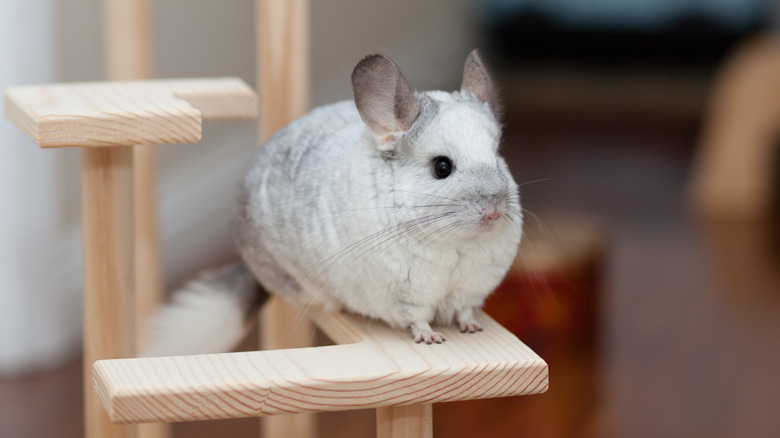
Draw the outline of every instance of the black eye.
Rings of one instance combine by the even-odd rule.
[[[446,157],[438,157],[433,160],[433,173],[436,178],[441,179],[447,178],[451,174],[452,170],[452,163],[450,159]]]

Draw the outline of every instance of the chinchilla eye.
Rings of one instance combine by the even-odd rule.
[[[436,178],[441,179],[447,178],[451,174],[452,170],[452,163],[450,159],[446,157],[438,157],[433,160],[433,173]]]

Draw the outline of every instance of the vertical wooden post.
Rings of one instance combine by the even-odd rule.
[[[258,0],[256,8],[257,17],[256,24],[258,54],[257,59],[258,83],[260,98],[260,138],[263,142],[276,131],[294,119],[303,115],[309,110],[310,81],[309,0]]]
[[[432,421],[432,404],[425,404],[423,405],[401,406],[394,406],[377,409],[377,438],[432,438],[433,434]]]
[[[85,403],[85,429],[87,438],[131,438],[134,430],[127,426],[116,426],[110,421],[92,387],[92,364],[99,359],[129,357],[133,352],[132,297],[134,289],[132,225],[132,151],[128,148],[117,147],[113,148],[82,148],[82,203],[85,275],[84,294],[84,381]]]
[[[306,112],[309,106],[310,80],[309,4],[308,0],[258,0],[256,4],[257,65],[260,100],[260,140],[264,141],[280,128]],[[260,327],[261,349],[277,349],[310,345],[314,328],[309,322],[296,317],[296,311],[279,299],[272,299],[264,306]],[[264,418],[261,423],[263,436],[267,438],[282,437],[313,438],[317,433],[314,414],[300,414]]]
[[[156,199],[156,153],[154,145],[137,145],[132,148],[133,161],[134,225],[134,276],[135,280],[134,303],[133,317],[136,334],[134,348],[136,352],[142,348],[143,330],[146,320],[163,299],[161,264],[159,252]],[[150,0],[104,0],[105,65],[107,80],[135,80],[152,78],[153,72],[152,33]],[[137,425],[137,434],[145,438],[164,438],[171,435],[170,426],[163,424]]]
[[[136,325],[141,330],[144,321],[160,302],[162,295],[162,277],[160,267],[156,206],[156,154],[154,145],[139,145],[133,147],[133,155],[134,213],[136,298],[135,313]],[[152,76],[151,27],[149,0],[133,0],[127,1],[105,0],[105,44],[106,75],[108,80],[132,80],[147,79]],[[137,336],[139,342],[143,337]]]

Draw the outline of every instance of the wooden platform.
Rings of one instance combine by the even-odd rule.
[[[105,360],[95,362],[94,383],[111,419],[120,423],[217,419],[260,416],[289,413],[334,411],[430,403],[542,393],[548,388],[548,371],[546,363],[514,336],[484,313],[479,313],[477,318],[485,327],[482,333],[464,334],[453,328],[439,328],[449,340],[439,345],[414,344],[406,330],[392,330],[383,323],[343,314],[325,314],[318,318],[320,328],[339,345],[296,349],[173,357]]]
[[[187,79],[75,83],[22,86],[9,89],[4,94],[5,116],[42,148],[67,147],[126,146],[150,144],[194,143],[201,139],[201,121],[206,120],[249,119],[256,117],[258,110],[257,95],[244,82],[236,78],[216,78],[212,79]]]

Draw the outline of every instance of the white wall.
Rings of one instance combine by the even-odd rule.
[[[0,375],[10,375],[55,364],[72,353],[79,341],[80,295],[80,273],[79,230],[76,222],[66,219],[73,210],[72,203],[78,203],[77,193],[60,184],[64,176],[60,164],[77,160],[76,150],[43,151],[38,149],[7,121],[3,120],[0,124],[0,280]],[[57,60],[54,48],[54,10],[51,0],[34,0],[22,2],[0,1],[0,85],[0,89],[23,83],[48,82],[54,80]]]
[[[76,353],[80,316],[81,265],[78,151],[40,151],[6,122],[0,122],[0,192],[1,278],[8,280],[0,291],[0,375],[58,362],[67,352]],[[312,101],[316,105],[350,97],[349,75],[353,66],[365,55],[379,51],[393,57],[413,85],[419,89],[457,87],[464,57],[476,45],[469,22],[468,2],[444,0],[370,0],[312,0]],[[163,260],[168,287],[179,283],[198,270],[221,262],[235,255],[231,242],[230,213],[235,189],[247,162],[256,149],[256,125],[249,121],[205,125],[203,141],[193,145],[166,145],[159,148],[160,181],[159,192]],[[0,59],[15,59],[8,70],[3,63],[0,87],[22,82],[99,80],[103,72],[99,0],[38,0],[25,2],[0,2]],[[167,0],[155,2],[156,69],[158,77],[238,76],[255,85],[254,1]]]

